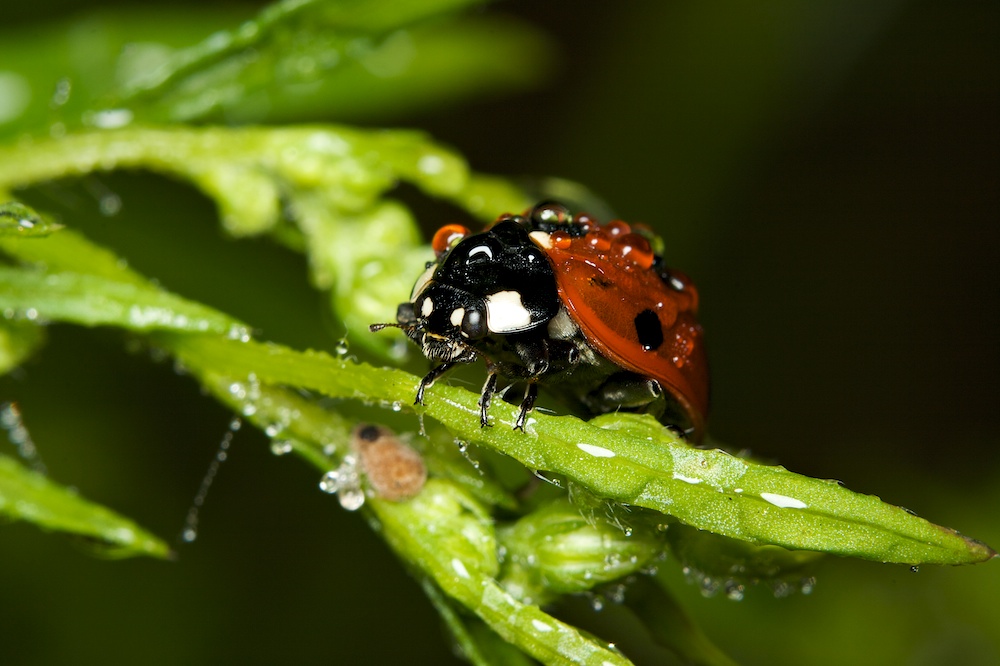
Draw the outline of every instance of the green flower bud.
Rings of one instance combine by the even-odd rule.
[[[639,571],[648,565],[663,549],[662,538],[652,531],[637,530],[627,534],[619,527],[600,519],[589,521],[567,500],[557,500],[500,531],[502,566],[501,581],[507,590],[526,603],[544,603],[559,594],[583,592]]]

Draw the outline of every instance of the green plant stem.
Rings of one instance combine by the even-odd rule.
[[[989,547],[880,501],[877,497],[854,493],[833,482],[807,478],[781,468],[754,463],[726,453],[693,448],[654,422],[625,415],[610,415],[586,423],[574,418],[533,414],[523,433],[511,431],[518,408],[500,403],[492,412],[493,428],[479,428],[476,394],[453,386],[436,385],[428,392],[422,413],[447,425],[457,437],[498,450],[532,469],[566,475],[600,497],[673,515],[685,524],[749,542],[854,556],[883,562],[959,564],[983,561],[996,556]],[[213,366],[234,377],[255,373],[262,381],[310,388],[334,397],[409,404],[420,379],[401,371],[351,363],[314,352],[299,353],[274,345],[234,342],[210,336],[164,335],[156,339],[185,363]]]

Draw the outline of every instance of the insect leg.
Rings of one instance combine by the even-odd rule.
[[[523,433],[527,415],[532,409],[536,399],[538,391],[537,383],[533,382],[529,382],[526,389],[514,427],[515,430],[520,429]]]
[[[452,362],[444,362],[439,365],[431,369],[421,380],[418,387],[414,404],[424,404],[424,395],[426,388],[430,386],[438,379],[454,367],[458,363]]]
[[[488,376],[482,390],[479,402],[480,407],[481,427],[485,427],[489,425],[488,420],[488,410],[492,397],[496,390],[497,380],[497,373],[490,367]]]

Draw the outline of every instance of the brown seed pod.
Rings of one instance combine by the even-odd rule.
[[[362,423],[355,427],[351,436],[351,448],[358,457],[359,465],[369,482],[370,487],[376,496],[392,501],[400,501],[411,498],[421,490],[427,478],[426,468],[419,453],[399,439],[393,431],[383,426]]]

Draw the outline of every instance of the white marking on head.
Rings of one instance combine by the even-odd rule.
[[[529,329],[533,323],[531,315],[523,305],[521,294],[516,291],[501,291],[486,297],[485,302],[486,306],[487,328],[493,333],[501,334],[519,332]]]
[[[465,308],[459,307],[452,311],[450,318],[450,321],[453,326],[457,327],[461,326],[463,320],[465,315]]]
[[[421,305],[421,314],[425,317],[429,317],[433,311],[434,306],[432,301],[430,297],[425,297]]]
[[[547,249],[552,249],[552,244],[550,234],[542,231],[533,231],[529,233],[529,237],[540,247]]]
[[[492,249],[485,245],[481,245],[473,248],[469,251],[468,256],[470,259],[474,256],[478,254],[486,254],[487,258],[491,260],[493,259],[493,254]]]

